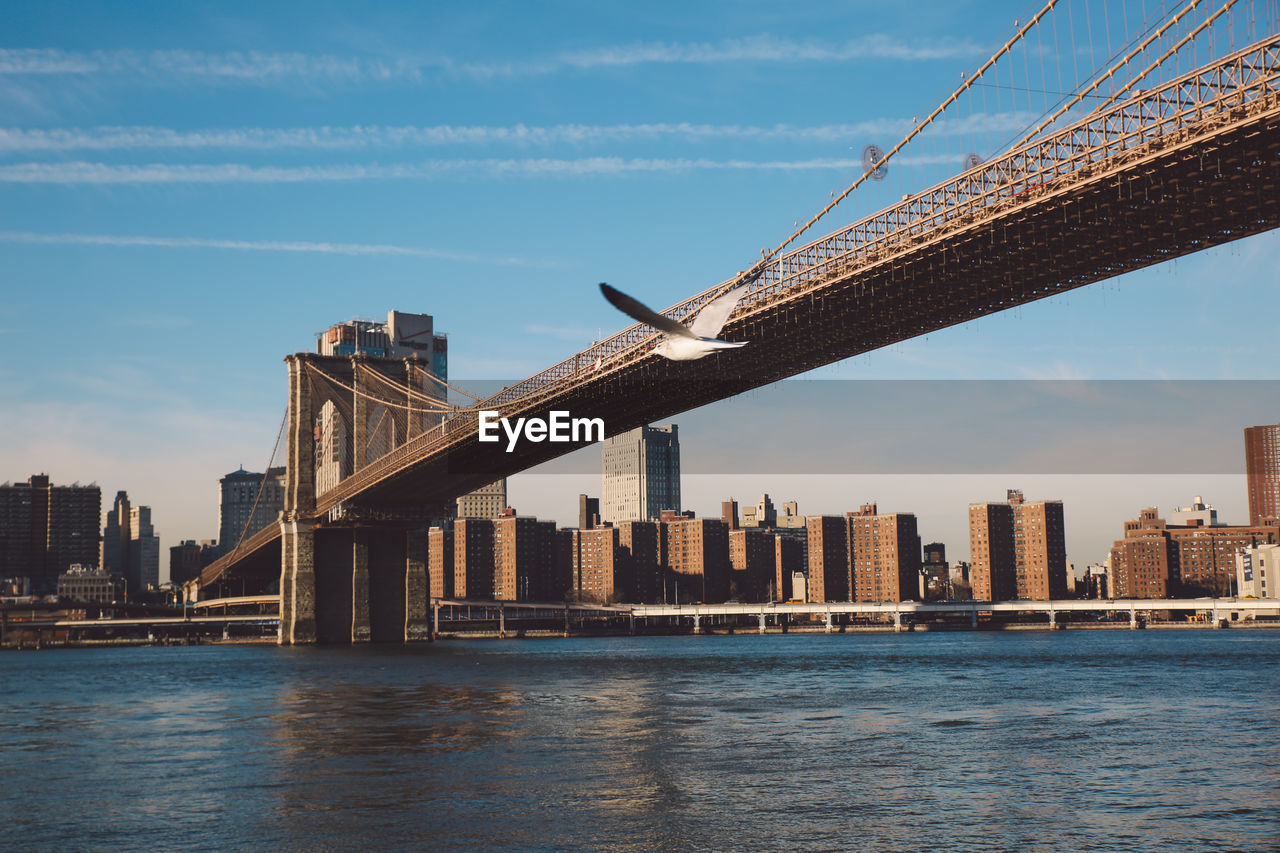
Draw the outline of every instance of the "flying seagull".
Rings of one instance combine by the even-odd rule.
[[[653,351],[669,360],[680,361],[700,359],[718,350],[742,347],[747,342],[728,342],[716,338],[748,286],[744,284],[716,298],[702,308],[688,327],[670,317],[657,313],[633,298],[602,282],[599,286],[606,299],[617,308],[640,322],[650,325],[664,333],[664,339]]]

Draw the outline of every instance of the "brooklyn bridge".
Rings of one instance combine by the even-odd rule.
[[[1026,46],[1058,0],[1052,0],[979,68],[963,76],[960,87],[888,152],[874,158],[852,184],[784,242],[732,276],[662,312],[684,323],[716,296],[745,284],[747,289],[720,337],[751,344],[694,362],[672,362],[652,352],[662,334],[645,324],[631,326],[485,399],[462,404],[427,379],[419,362],[299,353],[285,357],[289,378],[288,412],[282,438],[287,466],[285,507],[278,523],[248,534],[201,574],[201,596],[279,583],[282,643],[361,639],[379,619],[406,640],[427,636],[429,606],[424,525],[464,493],[573,450],[582,444],[521,442],[514,451],[478,441],[478,413],[490,409],[505,417],[546,417],[555,409],[604,420],[609,436],[858,354],[1280,226],[1280,33],[1235,32],[1227,39],[1219,28],[1233,2],[1203,14],[1195,1],[1128,35],[1125,49],[1112,53],[999,153],[966,161],[963,171],[813,240],[809,235],[843,199],[876,179],[971,92]],[[355,461],[348,476],[333,482],[317,477],[317,424],[323,421],[344,430]]]

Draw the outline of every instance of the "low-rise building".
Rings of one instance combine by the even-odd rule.
[[[1114,542],[1110,555],[1110,591],[1113,598],[1228,596],[1234,594],[1237,574],[1236,556],[1242,549],[1268,544],[1280,543],[1280,523],[1240,526],[1225,525],[1207,526],[1198,522],[1183,526],[1169,525],[1154,506],[1140,511],[1138,518],[1125,521],[1124,538]]]
[[[79,602],[109,603],[120,600],[123,596],[123,583],[121,578],[95,566],[75,564],[57,578],[57,594],[59,598]]]

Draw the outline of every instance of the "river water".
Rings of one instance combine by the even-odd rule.
[[[724,636],[455,641],[405,647],[305,648],[234,646],[60,650],[0,654],[0,782],[5,806],[0,845],[11,850],[156,849],[705,850],[1275,850],[1280,844],[1280,631],[1145,631]]]

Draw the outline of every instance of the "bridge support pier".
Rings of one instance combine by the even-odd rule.
[[[391,642],[431,640],[433,629],[428,617],[429,593],[426,564],[425,531],[417,527],[406,530],[403,526],[318,527],[289,523],[284,526],[281,625],[281,644]]]
[[[308,644],[317,642],[315,551],[315,532],[313,522],[294,519],[281,520],[282,536],[281,608],[279,644]]]
[[[763,613],[759,614],[759,619],[758,632],[762,634],[766,633],[766,615]]]
[[[1130,621],[1129,626],[1131,630],[1138,628],[1138,623],[1135,609],[1131,607],[1129,612],[1130,616]]]
[[[825,633],[830,634],[833,630],[832,615],[829,611],[825,614],[824,621],[824,625]]]
[[[894,630],[896,633],[904,631],[904,627],[902,619],[902,615],[900,611],[895,611],[893,614],[893,620]]]
[[[700,633],[701,629],[700,624],[700,615],[695,614],[692,618],[693,618],[693,633],[696,634]]]
[[[1048,612],[1048,624],[1051,631],[1057,629],[1056,611],[1050,609]]]
[[[970,610],[971,622],[971,628],[976,630],[978,627],[978,614],[977,610]]]
[[[427,618],[430,591],[427,567],[427,534],[424,528],[418,527],[405,531],[404,626],[404,641],[434,640],[434,635]]]
[[[369,549],[370,531],[365,528],[357,528],[352,533],[351,568],[351,610],[350,641],[354,643],[369,642],[371,638],[369,574]]]

